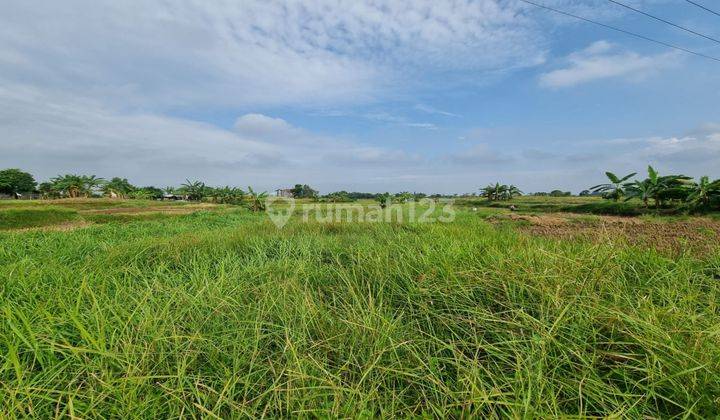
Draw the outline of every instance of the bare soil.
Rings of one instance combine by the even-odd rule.
[[[77,220],[75,221],[70,221],[57,224],[50,225],[6,230],[9,232],[20,232],[43,231],[53,232],[58,231],[70,231],[95,225],[96,224],[87,221],[81,220]]]
[[[677,255],[688,252],[706,255],[720,250],[720,221],[702,217],[695,217],[684,220],[674,220],[656,221],[633,217],[601,216],[584,216],[551,213],[539,215],[531,215],[513,214],[490,217],[491,222],[507,220],[520,222],[518,228],[533,235],[562,239],[578,238],[600,242],[616,242],[621,241],[634,245],[651,247],[666,253]]]
[[[210,208],[217,207],[216,205],[208,203],[201,203],[199,204],[191,204],[180,206],[162,206],[140,207],[122,207],[103,209],[83,210],[79,212],[82,214],[132,214],[155,213],[160,213],[183,214],[189,213]]]

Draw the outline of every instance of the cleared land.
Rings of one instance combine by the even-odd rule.
[[[0,203],[0,347],[0,407],[3,417],[292,416],[517,416],[601,415],[669,417],[720,415],[720,223],[716,217],[619,217],[586,214],[614,204],[592,199],[531,199],[515,200],[521,211],[512,213],[496,204],[465,201],[453,223],[302,223],[298,216],[280,231],[263,214],[232,207],[203,204],[100,200]]]

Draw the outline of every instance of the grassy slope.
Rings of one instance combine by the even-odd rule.
[[[8,415],[144,416],[317,415],[500,415],[619,414],[631,417],[679,415],[686,412],[708,417],[718,414],[720,363],[720,256],[701,260],[686,256],[669,259],[647,249],[534,238],[515,232],[510,226],[492,227],[475,214],[461,213],[455,223],[425,225],[292,223],[279,231],[261,215],[235,211],[221,214],[206,212],[147,221],[97,226],[69,232],[0,233],[0,410]]]

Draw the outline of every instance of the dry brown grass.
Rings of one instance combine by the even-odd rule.
[[[651,247],[674,256],[690,252],[706,255],[720,249],[720,221],[702,217],[695,217],[684,220],[663,221],[659,220],[651,220],[634,217],[602,216],[583,216],[566,214],[551,213],[539,215],[529,215],[513,214],[489,217],[490,222],[507,221],[520,222],[519,229],[532,234],[559,239],[585,239],[598,242],[621,242],[633,245]]]

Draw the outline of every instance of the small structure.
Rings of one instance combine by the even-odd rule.
[[[293,190],[291,189],[278,189],[276,190],[275,191],[275,195],[278,197],[292,198],[294,196],[293,194]]]
[[[185,196],[178,195],[174,194],[169,194],[165,193],[167,194],[163,194],[162,198],[163,202],[165,200],[177,201],[180,200],[184,200],[186,199]]]

